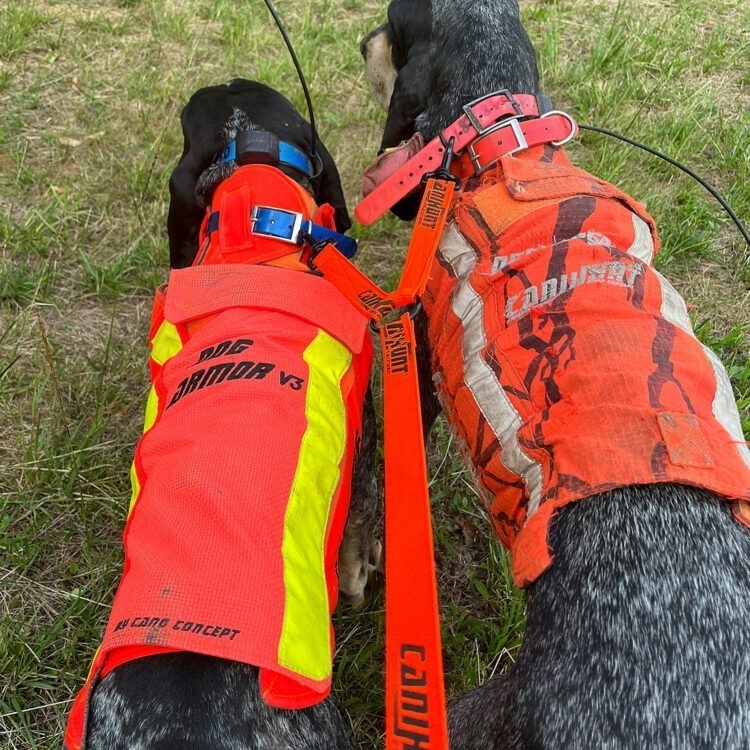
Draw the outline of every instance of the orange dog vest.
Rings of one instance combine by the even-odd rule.
[[[553,561],[547,533],[554,510],[570,502],[623,485],[674,482],[702,487],[745,503],[750,497],[750,459],[728,377],[718,357],[695,338],[683,299],[650,263],[659,245],[655,226],[643,207],[618,189],[571,165],[561,150],[543,146],[514,156],[506,156],[457,199],[439,249],[423,301],[429,320],[429,337],[438,392],[478,474],[492,520],[502,542],[511,550],[514,575],[518,586],[530,585]]]
[[[246,237],[245,248],[240,247],[252,203],[302,212],[310,219],[315,207],[305,192],[276,169],[252,166],[240,169],[217,189],[210,215],[221,205],[223,229],[204,236],[201,264],[171,272],[168,285],[157,292],[149,337],[152,386],[147,405],[144,433],[138,445],[131,474],[133,494],[124,536],[125,567],[102,643],[69,719],[66,744],[72,750],[83,747],[87,700],[94,683],[122,662],[156,653],[185,650],[260,666],[261,694],[270,705],[297,709],[322,701],[330,692],[333,639],[330,618],[338,597],[336,564],[349,504],[353,464],[361,432],[362,406],[369,380],[372,347],[365,318],[325,279],[299,270],[252,264],[259,253],[283,265],[294,266],[296,248],[273,238]]]

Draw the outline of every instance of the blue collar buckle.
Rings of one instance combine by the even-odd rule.
[[[330,241],[346,258],[353,258],[357,250],[357,243],[355,239],[320,225],[314,224],[311,220],[305,219],[301,213],[265,206],[255,205],[251,211],[251,230],[253,234],[269,237],[292,244],[298,245],[302,243],[300,233],[306,233],[317,241]]]

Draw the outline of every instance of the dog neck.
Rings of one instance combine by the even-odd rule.
[[[312,196],[314,193],[311,181],[314,170],[313,162],[304,152],[292,144],[281,140],[273,133],[263,130],[258,130],[248,127],[234,131],[233,137],[229,137],[222,152],[216,156],[212,164],[200,176],[196,184],[196,200],[200,208],[206,208],[219,184],[230,177],[238,167],[253,164],[261,164],[275,167],[294,180]]]
[[[201,249],[193,265],[221,263],[264,264],[309,271],[308,267],[301,261],[302,247],[293,235],[285,238],[269,233],[279,228],[279,222],[286,221],[292,225],[296,222],[315,219],[333,224],[333,209],[328,206],[318,208],[311,194],[298,182],[275,166],[256,164],[240,166],[234,162],[212,164],[213,175],[226,174],[226,178],[216,181],[200,232],[199,245]]]

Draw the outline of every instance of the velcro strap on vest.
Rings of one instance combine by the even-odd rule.
[[[355,354],[361,352],[367,323],[366,318],[326,279],[281,268],[258,265],[221,264],[198,266],[171,270],[165,306],[165,318],[175,324],[184,323],[234,307],[260,308],[286,312],[315,324],[337,339]]]

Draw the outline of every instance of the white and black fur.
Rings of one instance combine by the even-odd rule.
[[[567,505],[555,515],[550,534],[555,556],[552,566],[528,590],[528,617],[524,641],[517,663],[505,674],[449,702],[451,750],[574,750],[578,748],[652,750],[748,750],[750,737],[750,533],[732,518],[729,504],[709,492],[685,486],[660,484],[625,487]],[[538,77],[533,49],[522,26],[515,0],[397,0],[389,4],[388,23],[363,39],[362,50],[369,70],[378,46],[372,40],[386,36],[397,75],[388,109],[382,148],[393,147],[419,130],[427,141],[460,115],[462,104],[505,87],[515,93],[537,93]],[[421,351],[420,370],[426,429],[439,411],[425,354],[426,328],[424,319],[417,326]],[[407,198],[396,208],[399,215],[413,218],[417,201]]]
[[[192,653],[182,652],[150,656],[126,663],[111,672],[95,687],[90,706],[86,750],[347,750],[353,747],[349,726],[330,698],[315,706],[300,710],[285,710],[269,707],[260,696],[257,667]],[[170,180],[171,197],[168,224],[172,268],[190,265],[198,249],[199,226],[214,188],[237,168],[234,164],[212,164],[214,158],[240,129],[266,129],[310,154],[310,127],[289,101],[270,87],[237,78],[225,85],[203,88],[193,95],[182,114],[184,153]],[[340,553],[339,568],[340,599],[349,605],[361,602],[369,573],[378,564],[380,547],[373,535],[378,515],[378,490],[375,473],[376,426],[372,398],[368,391],[363,418],[363,437],[353,476],[351,505]],[[336,208],[337,227],[342,231],[350,226],[338,173],[323,143],[317,142],[324,170],[318,177],[306,181],[291,169],[287,172],[308,189],[318,203],[329,202]],[[237,571],[237,575],[262,575],[262,571]]]

